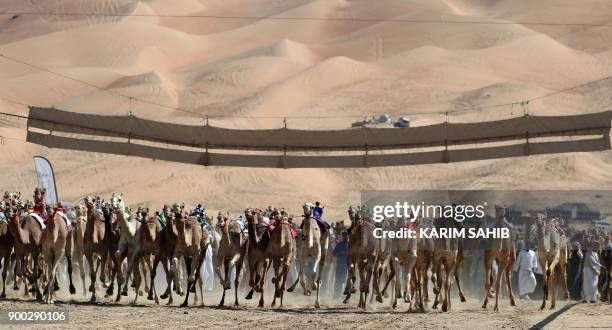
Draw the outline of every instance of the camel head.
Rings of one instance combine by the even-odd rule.
[[[10,207],[8,211],[8,216],[11,222],[18,225],[19,223],[19,218],[20,212],[18,207],[13,207],[15,206],[11,207]]]
[[[5,204],[14,206],[19,205],[21,193],[19,192],[14,192],[6,191],[3,198],[3,202],[7,203]]]
[[[225,227],[227,225],[229,216],[229,212],[227,212],[224,215],[222,211],[219,211],[217,217],[217,221],[221,227]]]
[[[137,220],[141,222],[148,220],[149,208],[147,208],[139,207],[136,213]]]
[[[309,218],[312,216],[312,212],[315,206],[311,203],[309,202],[305,202],[303,206],[304,216],[305,218]]]
[[[257,223],[257,220],[258,216],[260,213],[258,210],[254,209],[247,208],[244,212],[245,214],[245,218],[247,219],[247,223],[251,224],[252,223]]]
[[[91,196],[86,196],[83,200],[84,203],[86,208],[89,210],[91,210],[95,208],[95,198]]]
[[[173,216],[171,207],[169,205],[165,204],[162,209],[162,213],[166,219],[171,219],[172,217]]]
[[[172,212],[175,216],[178,219],[182,217],[182,212],[184,208],[184,204],[174,203],[172,206],[171,210]]]
[[[85,207],[83,205],[79,204],[78,204],[74,206],[75,214],[76,218],[86,217]]]
[[[110,200],[110,203],[112,207],[115,211],[120,210],[124,210],[125,206],[123,199],[123,194],[121,194],[113,193]]]
[[[34,202],[37,203],[41,202],[45,199],[44,198],[46,192],[46,188],[42,188],[38,187],[34,190]]]

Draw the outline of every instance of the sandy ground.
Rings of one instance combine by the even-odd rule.
[[[251,302],[242,301],[242,305],[238,308],[199,307],[183,308],[175,306],[154,306],[148,301],[136,306],[128,306],[125,302],[120,305],[109,303],[91,304],[87,302],[58,302],[54,307],[68,308],[70,322],[66,324],[52,326],[64,329],[103,328],[128,329],[163,328],[301,328],[326,329],[385,328],[389,329],[415,327],[436,329],[443,328],[476,328],[480,329],[493,328],[515,328],[526,329],[534,326],[553,329],[564,328],[612,328],[612,306],[608,304],[584,304],[573,302],[559,302],[556,310],[539,311],[540,301],[520,301],[516,307],[510,307],[508,300],[501,301],[502,311],[498,313],[480,309],[481,302],[477,299],[470,299],[467,303],[453,302],[451,313],[442,313],[436,310],[430,310],[425,313],[406,313],[407,305],[400,304],[397,310],[391,309],[386,303],[374,305],[370,304],[366,311],[355,309],[356,300],[347,305],[324,303],[319,311],[305,303],[294,303],[299,297],[289,294],[285,308],[269,308],[259,309]],[[14,300],[0,302],[0,311],[27,309],[45,309],[51,307],[34,302]],[[216,305],[217,299],[213,299],[210,295],[219,296],[207,292],[206,305]],[[19,326],[15,328],[42,328],[41,324],[32,326]]]

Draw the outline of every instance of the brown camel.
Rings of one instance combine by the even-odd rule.
[[[263,290],[265,283],[265,278],[269,265],[270,259],[266,252],[266,247],[260,244],[260,237],[263,237],[267,229],[265,225],[260,223],[260,219],[262,219],[261,210],[257,209],[245,209],[245,216],[247,220],[248,239],[247,246],[247,257],[250,277],[249,282],[251,289],[244,299],[251,300],[254,291],[261,293],[258,307],[264,307],[264,297]]]
[[[38,300],[42,299],[42,294],[38,285],[39,269],[39,264],[38,262],[41,249],[42,228],[38,221],[32,216],[28,214],[20,220],[19,217],[20,212],[17,208],[12,207],[9,215],[10,219],[9,224],[9,230],[14,239],[14,245],[16,257],[16,266],[15,271],[16,275],[26,279],[24,282],[25,292],[25,296],[29,295],[28,282],[33,285]],[[28,264],[33,260],[33,272],[28,272]]]
[[[512,233],[509,238],[497,238],[489,239],[485,242],[490,245],[485,247],[484,256],[485,282],[485,293],[484,302],[481,308],[486,309],[487,307],[489,296],[491,292],[492,280],[491,276],[493,260],[497,260],[498,268],[497,277],[495,281],[495,302],[494,311],[499,313],[499,298],[502,276],[505,275],[508,287],[511,307],[516,305],[512,287],[512,283],[511,279],[512,267],[516,257]],[[507,228],[512,229],[506,224],[505,217],[505,207],[496,206],[496,213],[495,228]]]
[[[356,279],[355,268],[358,268],[360,279],[360,299],[357,307],[365,309],[367,298],[369,291],[369,284],[371,280],[373,271],[373,267],[376,261],[376,255],[377,243],[373,233],[375,226],[368,218],[362,218],[362,212],[361,208],[354,210],[351,206],[348,211],[351,222],[351,229],[349,239],[349,246],[347,256],[347,261],[348,271],[346,287],[344,293],[346,296],[343,302],[348,303],[352,293],[356,292],[354,286]]]
[[[538,247],[537,251],[538,255],[538,261],[545,271],[543,285],[543,301],[540,309],[543,310],[546,304],[546,301],[550,296],[551,300],[550,310],[555,308],[556,297],[555,272],[558,265],[561,273],[565,300],[570,296],[567,287],[567,259],[568,255],[567,246],[567,238],[560,228],[552,221],[546,221],[544,214],[539,214],[536,220]],[[549,297],[549,290],[551,293]]]
[[[219,306],[224,306],[224,302],[226,290],[230,288],[230,268],[235,266],[236,274],[234,282],[235,294],[235,306],[239,306],[238,299],[238,289],[240,278],[240,274],[246,253],[247,239],[244,234],[243,230],[238,222],[234,221],[232,222],[228,221],[228,216],[219,212],[217,219],[221,229],[221,236],[218,251],[218,255],[224,268],[224,276],[221,280],[221,284],[223,287],[223,294]]]
[[[168,299],[174,282],[174,289],[177,294],[184,295],[181,283],[178,279],[178,272],[175,272],[173,277],[169,269],[177,238],[177,231],[174,223],[178,218],[182,217],[182,209],[180,205],[175,203],[172,207],[164,204],[162,215],[163,213],[163,218],[166,224],[161,233],[163,238],[162,243],[162,252],[160,256],[164,269],[166,273],[167,285],[165,292],[159,297],[162,299]],[[167,304],[171,304],[173,302],[169,300]],[[149,292],[149,297],[152,295]]]
[[[383,294],[388,284],[395,278],[395,289],[392,298],[392,307],[396,309],[397,303],[397,298],[403,297],[405,302],[409,303],[408,311],[412,311],[413,304],[411,288],[412,282],[412,275],[416,270],[419,239],[417,229],[419,223],[403,218],[396,222],[394,230],[399,230],[406,227],[414,233],[414,237],[399,239],[393,239],[392,242],[390,257],[390,274],[383,290]],[[423,307],[421,287],[418,278],[414,288],[418,290],[417,301],[416,306]],[[403,270],[403,277],[401,280],[397,278],[401,266]],[[404,286],[404,292],[401,291],[402,285]]]
[[[436,309],[441,299],[442,289],[444,289],[444,295],[441,308],[444,313],[451,310],[451,304],[450,291],[452,283],[451,277],[454,273],[457,277],[457,272],[452,272],[457,268],[457,259],[461,260],[459,252],[459,238],[437,238],[434,242],[432,273],[432,282],[434,286],[435,299],[432,308]],[[434,221],[436,230],[439,232],[441,228],[446,228],[450,229],[458,227],[458,223],[452,218],[439,218]],[[463,294],[459,288],[460,295],[464,302]],[[434,280],[434,275],[437,280]],[[459,283],[458,276],[457,283]]]
[[[180,258],[183,257],[187,268],[188,278],[188,283],[194,283],[196,279],[195,275],[198,270],[201,251],[202,230],[195,216],[187,218],[179,217],[167,225],[173,227],[172,231],[176,231],[176,243],[171,257],[170,270],[170,276],[176,279],[175,275],[180,266]],[[168,304],[171,304],[173,299],[172,293],[170,290]],[[197,303],[197,293],[194,298],[194,303]]]
[[[154,283],[157,266],[164,257],[163,264],[162,264],[167,275],[168,287],[169,289],[171,284],[170,277],[168,273],[165,248],[165,228],[162,226],[163,220],[161,215],[158,214],[155,216],[138,220],[142,223],[140,229],[136,234],[137,244],[135,244],[131,262],[129,264],[127,274],[133,273],[133,269],[140,259],[145,258],[151,255],[155,256],[153,264],[150,271],[150,279],[151,285],[148,292],[147,300],[155,300],[156,305],[160,303]],[[134,279],[135,289],[138,294],[140,286],[140,279],[137,275]],[[118,302],[121,296],[119,291],[115,300]],[[133,303],[136,304],[138,297],[136,293]],[[156,218],[160,217],[161,221]]]
[[[118,263],[114,254],[110,252],[110,248],[113,242],[112,232],[113,230],[110,217],[108,219],[104,216],[110,216],[110,208],[106,205],[104,206],[105,210],[95,210],[95,201],[90,195],[84,199],[87,210],[87,221],[84,236],[84,251],[89,267],[89,271],[91,283],[89,289],[92,293],[91,301],[95,302],[97,298],[96,295],[96,277],[99,266],[94,268],[94,261],[98,261],[101,266],[100,280],[104,283],[104,270],[109,254],[113,261],[116,267]],[[111,279],[111,285],[107,290],[107,295],[111,295],[113,290],[113,282]]]
[[[0,207],[0,263],[2,266],[2,292],[0,295],[0,299],[6,298],[6,281],[9,268],[11,263],[10,258],[12,250],[14,245],[13,238],[9,230],[9,223],[7,219],[7,214],[11,212],[7,209],[11,207],[2,200]]]
[[[85,296],[87,292],[85,277],[86,277],[84,262],[84,233],[87,220],[85,207],[81,205],[75,205],[75,223],[76,227],[68,238],[66,244],[66,256],[74,263],[78,264],[83,288],[83,296]],[[74,293],[75,291],[71,285],[70,293]],[[68,266],[72,267],[74,266],[70,265]]]
[[[47,285],[45,290],[46,296],[45,302],[49,304],[53,303],[53,297],[55,290],[53,286],[56,282],[56,275],[60,264],[65,254],[67,241],[71,234],[71,227],[67,218],[61,211],[56,210],[54,214],[51,214],[46,222],[46,226],[43,230],[41,240],[43,256],[47,267],[46,274]],[[75,290],[72,281],[72,261],[68,255],[68,271],[70,282],[70,293],[73,294]]]
[[[288,273],[296,254],[296,245],[289,222],[282,217],[281,213],[275,211],[272,215],[275,227],[270,234],[270,239],[266,248],[266,254],[271,258],[275,276],[271,279],[275,286],[275,294],[271,305],[273,308],[276,304],[276,299],[280,297],[280,303],[279,307],[282,308],[286,281]],[[262,285],[262,295],[263,293],[263,283]]]
[[[187,272],[190,273],[194,271],[194,275],[188,278],[187,288],[185,298],[180,307],[187,307],[189,296],[192,291],[194,292],[194,304],[197,304],[198,299],[196,290],[195,289],[196,281],[199,286],[202,301],[201,306],[204,306],[203,289],[203,282],[200,274],[200,270],[206,256],[206,251],[213,241],[212,234],[208,229],[200,227],[196,217],[191,216],[190,219],[194,224],[200,228],[201,232],[199,255],[190,256],[191,263],[187,263]],[[195,272],[193,269],[195,266]]]

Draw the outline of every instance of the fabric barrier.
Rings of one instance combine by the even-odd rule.
[[[610,149],[610,138],[608,133],[597,138],[569,141],[522,143],[510,145],[456,150],[377,155],[327,156],[261,155],[247,155],[204,152],[170,149],[125,142],[94,141],[39,133],[28,131],[27,141],[51,148],[55,148],[104,153],[118,155],[133,156],[199,165],[276,168],[348,168],[394,166],[455,162],[513,157],[544,154],[555,154],[560,153],[601,151]]]
[[[58,132],[119,137],[189,146],[208,147],[214,149],[286,150],[370,150],[428,146],[453,145],[490,141],[514,140],[527,137],[582,135],[604,134],[610,127],[612,111],[580,115],[562,116],[526,116],[503,120],[477,123],[446,123],[420,127],[396,128],[355,128],[340,130],[306,130],[286,129],[239,130],[208,126],[197,126],[183,125],[154,121],[131,116],[105,116],[77,113],[51,108],[30,107],[28,127]]]

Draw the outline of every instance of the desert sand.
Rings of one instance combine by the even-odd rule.
[[[0,53],[133,97],[197,113],[187,113],[136,101],[130,106],[130,100],[0,57],[0,97],[31,105],[50,106],[77,112],[126,115],[131,109],[136,116],[179,123],[203,124],[205,115],[303,117],[286,119],[289,128],[345,128],[362,116],[387,113],[409,115],[417,126],[442,120],[440,112],[455,111],[448,120],[492,120],[529,113],[547,115],[597,112],[612,109],[612,63],[612,27],[606,26],[519,24],[527,22],[612,24],[612,2],[605,0],[440,0],[386,0],[382,1],[316,0],[237,0],[227,1],[183,0],[179,1],[75,0],[20,1],[0,0],[0,11],[118,13],[126,16],[0,15]],[[347,205],[358,202],[363,189],[612,189],[612,152],[582,153],[460,163],[372,169],[256,169],[201,167],[135,158],[48,149],[25,142],[25,121],[0,116],[0,136],[5,137],[0,147],[0,189],[30,193],[36,185],[32,155],[45,155],[54,165],[60,199],[74,203],[89,194],[108,196],[113,192],[122,192],[127,203],[159,208],[164,202],[185,201],[189,206],[202,200],[210,210],[229,210],[235,216],[246,207],[282,206],[296,213],[304,200],[319,200],[326,205],[328,221],[345,220]],[[412,23],[385,21],[267,20],[239,16],[404,19],[410,20],[485,21],[501,24]],[[231,317],[264,320],[288,317],[296,322],[327,322],[311,311],[281,313],[244,311]],[[283,119],[212,118],[210,124],[227,127],[258,128],[282,127]],[[505,315],[500,325],[523,327],[536,307],[529,305],[497,315],[476,312],[492,322]],[[101,314],[96,307],[76,306],[79,324],[91,326]],[[580,84],[585,86],[535,100],[524,109],[519,105],[489,108],[485,106],[527,100]],[[0,111],[26,115],[27,107],[0,99]],[[202,15],[235,17],[231,19],[132,16],[128,14]],[[182,321],[186,317],[176,308],[160,314],[156,308],[145,308],[146,315],[164,314]],[[218,326],[240,326],[248,324],[230,323],[225,311],[209,310],[219,316]],[[439,317],[439,326],[454,325],[454,313]],[[112,308],[126,315],[140,315],[140,308]],[[331,318],[365,317],[338,310]],[[134,318],[133,323],[112,324],[123,327],[143,326]],[[359,118],[313,118],[319,116],[355,116]],[[393,312],[389,319],[405,319]],[[387,312],[375,316],[387,321]]]

